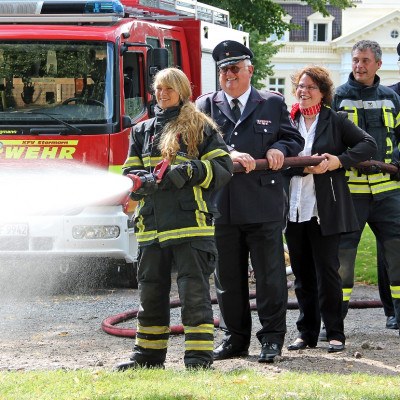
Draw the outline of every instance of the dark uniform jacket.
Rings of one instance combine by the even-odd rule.
[[[380,79],[377,74],[375,77],[373,85],[367,86],[356,81],[351,72],[348,81],[336,89],[334,98],[332,104],[332,109],[336,111],[344,111],[348,113],[348,118],[358,126],[372,136],[375,140],[377,144],[377,151],[373,158],[379,161],[390,163],[393,159],[393,150],[400,137],[400,97],[392,90],[380,84]],[[348,173],[349,178],[348,182],[351,193],[355,196],[373,195],[377,201],[393,194],[400,189],[400,182],[392,181],[388,173],[383,173],[371,175],[364,175],[360,173],[355,169],[351,169]]]
[[[259,91],[252,87],[249,98],[239,121],[235,124],[231,108],[223,91],[207,94],[198,98],[196,102],[197,107],[211,116],[214,121],[219,125],[229,149],[249,154],[255,159],[263,159],[270,148],[281,150],[285,157],[297,155],[303,148],[305,142],[296,128],[292,125],[286,105],[282,96],[266,91]],[[228,185],[224,187],[216,193],[215,200],[222,215],[215,223],[219,224],[241,224],[260,223],[283,220],[284,195],[281,172],[269,170],[255,171],[248,173],[236,173]]]
[[[358,163],[371,158],[376,153],[376,144],[374,139],[364,131],[348,120],[346,113],[337,113],[322,105],[320,112],[311,153],[316,154],[327,153],[338,156],[343,168],[348,168]],[[359,230],[359,226],[347,182],[344,169],[340,168],[326,173],[313,175],[317,202],[319,221],[323,236]],[[295,175],[303,175],[303,168],[290,168],[284,174],[288,189],[288,180]],[[300,113],[298,112],[295,118],[295,125],[299,124]]]
[[[390,85],[387,87],[394,91],[399,95],[400,95],[400,82],[397,82],[397,83],[393,85]]]
[[[231,178],[233,170],[233,163],[226,146],[220,134],[210,126],[206,126],[204,130],[204,141],[198,146],[199,154],[196,160],[189,159],[186,145],[180,141],[180,148],[174,164],[190,161],[196,170],[191,180],[182,188],[178,189],[171,183],[161,188],[151,195],[133,195],[134,200],[140,200],[135,211],[135,233],[140,246],[148,245],[158,242],[162,246],[200,239],[214,239],[214,218],[219,215],[217,208],[211,202],[211,192],[226,184]],[[158,145],[163,125],[168,122],[168,118],[161,123],[157,123],[157,117],[140,123],[132,130],[128,157],[123,167],[123,175],[128,174],[134,170],[145,170],[152,172],[154,168],[162,159]]]

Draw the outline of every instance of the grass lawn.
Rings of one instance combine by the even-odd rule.
[[[360,244],[358,248],[356,261],[355,274],[355,281],[360,282],[371,284],[377,284],[377,272],[376,249],[376,244],[375,237],[368,225],[364,229]]]
[[[9,400],[79,400],[118,400],[123,399],[144,400],[256,400],[310,399],[337,400],[380,399],[390,400],[399,399],[400,381],[399,377],[384,377],[355,374],[351,375],[317,374],[308,374],[281,372],[273,372],[262,373],[252,370],[239,370],[231,372],[203,371],[174,371],[168,370],[142,370],[120,373],[108,371],[91,371],[87,370],[75,371],[27,372],[0,372],[0,399]]]

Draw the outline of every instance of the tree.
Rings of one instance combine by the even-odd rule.
[[[203,0],[207,4],[224,9],[229,10],[231,21],[233,26],[242,25],[244,30],[250,33],[250,37],[251,49],[255,55],[254,59],[255,73],[252,79],[252,84],[258,88],[262,87],[260,81],[267,76],[273,75],[273,66],[270,62],[270,58],[277,53],[281,46],[277,45],[270,41],[264,43],[260,43],[273,33],[275,33],[279,36],[284,34],[286,30],[298,29],[299,27],[293,24],[286,24],[282,18],[287,14],[282,6],[271,0]],[[326,8],[327,4],[343,9],[354,6],[353,0],[305,0],[308,5],[325,16],[330,15]]]

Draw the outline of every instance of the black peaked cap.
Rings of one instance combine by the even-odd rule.
[[[214,49],[212,54],[213,58],[216,62],[218,67],[221,67],[233,64],[238,63],[246,59],[252,59],[254,55],[252,51],[247,47],[239,42],[230,40],[226,40],[218,44]]]

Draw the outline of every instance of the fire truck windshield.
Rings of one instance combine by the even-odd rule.
[[[104,42],[76,41],[2,41],[0,45],[0,125],[50,125],[59,122],[69,124],[107,124],[113,121],[114,108],[113,57],[113,47],[111,43]]]

